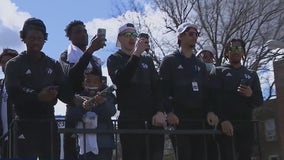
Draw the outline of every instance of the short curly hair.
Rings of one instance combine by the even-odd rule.
[[[79,20],[75,20],[73,21],[72,21],[67,25],[65,29],[66,37],[69,37],[70,38],[71,31],[73,27],[79,25],[83,25],[85,28],[85,24],[81,21]]]
[[[24,23],[22,30],[20,32],[20,37],[23,41],[26,37],[26,35],[29,30],[37,30],[43,33],[44,37],[45,42],[46,41],[48,37],[48,33],[46,31],[46,27],[43,21],[40,19],[32,17],[33,18],[28,18]]]

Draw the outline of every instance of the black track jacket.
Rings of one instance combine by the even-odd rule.
[[[146,56],[141,55],[140,57],[134,56],[135,55],[130,56],[126,54],[120,50],[108,57],[107,64],[108,72],[113,83],[117,85],[117,96],[118,108],[120,111],[120,118],[128,118],[147,119],[151,118],[158,111],[164,111],[161,103],[158,74],[156,70],[153,62],[151,58]]]
[[[208,96],[208,85],[207,83],[208,79],[208,75],[206,69],[205,64],[198,59],[193,54],[191,58],[187,58],[178,51],[177,51],[172,54],[165,56],[162,62],[160,70],[160,76],[162,84],[163,98],[164,105],[166,106],[168,112],[172,112],[176,114],[180,118],[200,120],[205,118],[205,113],[208,112],[208,106],[207,102]]]
[[[58,98],[62,101],[66,103],[70,103],[73,98],[73,93],[65,77],[60,64],[56,61],[50,58],[43,53],[41,53],[42,57],[39,61],[35,61],[28,56],[25,51],[18,56],[10,60],[7,65],[6,70],[6,83],[5,83],[9,97],[15,105],[15,109],[17,114],[20,118],[27,119],[48,119],[54,117],[54,106],[57,101],[51,102],[42,102],[38,100],[38,93],[45,87],[54,85],[59,86],[58,94]]]
[[[257,73],[253,71],[249,70],[243,66],[239,68],[235,68],[228,64],[222,66],[216,67],[215,71],[211,72],[210,79],[210,83],[212,90],[212,95],[214,108],[217,110],[219,118],[223,121],[224,120],[251,120],[252,112],[256,106],[260,106],[263,102],[263,98],[259,80]],[[253,93],[251,97],[246,97],[239,94],[237,90],[241,82],[251,87]]]

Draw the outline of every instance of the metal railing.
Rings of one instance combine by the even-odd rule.
[[[115,119],[113,122],[114,125],[113,130],[89,129],[85,128],[81,129],[71,128],[63,128],[63,124],[66,121],[62,120],[57,120],[58,125],[59,123],[59,128],[58,130],[60,134],[70,133],[77,134],[90,134],[88,133],[97,134],[114,134],[116,147],[114,153],[114,158],[115,160],[119,160],[119,154],[120,150],[119,145],[119,135],[122,134],[144,134],[148,135],[153,134],[162,134],[167,136],[172,135],[182,135],[180,134],[187,135],[203,135],[204,137],[209,136],[217,136],[215,135],[221,136],[222,133],[217,129],[215,128],[210,129],[204,127],[200,129],[189,130],[187,129],[175,129],[171,128],[161,129],[155,129],[155,130],[144,128],[146,129],[118,129],[117,125],[117,121]],[[9,138],[9,153],[10,158],[15,158],[17,154],[17,144],[16,142],[17,132],[12,132],[17,130],[18,124],[21,120],[14,120],[11,125],[9,129],[9,134],[6,134],[6,136],[9,136],[14,138]],[[260,147],[258,139],[259,134],[257,129],[255,129],[257,145],[258,145],[258,151],[260,151]],[[255,128],[258,128],[258,124],[257,121],[250,122],[244,121],[240,122],[243,123],[254,123]],[[204,153],[207,154],[206,147],[206,145],[204,147]],[[261,152],[258,152],[260,159],[261,160]],[[50,123],[50,127],[53,127],[52,122]],[[206,138],[204,138],[204,143],[206,144]],[[231,150],[235,151],[233,147],[235,145],[233,145]],[[53,154],[53,150],[51,147],[51,154]],[[51,142],[53,138],[51,135]],[[176,157],[176,160],[178,160],[178,157]],[[5,138],[5,136],[3,137],[1,138]],[[64,160],[64,157],[60,157],[63,158]],[[202,123],[205,124],[205,122]],[[178,149],[177,147],[176,150]]]

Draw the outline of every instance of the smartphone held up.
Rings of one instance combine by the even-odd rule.
[[[101,36],[106,37],[106,29],[104,28],[98,28],[97,33],[98,36]]]
[[[102,46],[106,46],[105,41],[106,43],[106,29],[104,28],[98,28],[97,32],[97,36],[102,39],[101,42]]]

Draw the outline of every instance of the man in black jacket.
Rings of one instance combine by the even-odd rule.
[[[39,159],[51,159],[55,160],[59,159],[60,148],[59,143],[59,135],[57,129],[57,124],[54,115],[54,106],[57,102],[58,98],[65,103],[71,103],[74,96],[72,90],[68,85],[61,67],[58,62],[50,58],[41,51],[45,42],[47,39],[46,27],[42,20],[35,18],[30,18],[26,20],[20,33],[20,37],[26,46],[26,51],[23,52],[18,56],[12,59],[7,63],[6,70],[6,82],[5,84],[9,97],[15,105],[15,111],[20,121],[18,125],[18,130],[26,140],[28,150],[21,148],[17,149],[19,158],[28,158],[35,159],[39,156]]]
[[[193,53],[193,50],[199,34],[197,26],[187,22],[182,24],[178,28],[178,44],[180,49],[169,55],[164,57],[160,69],[160,75],[163,93],[163,101],[167,111],[167,121],[169,125],[174,127],[177,129],[202,129],[204,125],[203,122],[206,118],[207,114],[208,123],[213,126],[218,123],[218,118],[212,111],[208,109],[207,103],[208,99],[208,78],[205,64],[198,59]],[[202,135],[189,135],[183,134],[172,137],[172,141],[175,148],[177,147],[176,154],[178,160],[200,160],[204,159],[204,143]]]
[[[61,52],[60,60],[64,73],[68,76],[71,69],[77,62],[79,62],[80,58],[83,57],[81,61],[86,61],[87,63],[82,66],[84,70],[85,69],[89,68],[90,69],[97,70],[102,73],[101,68],[102,63],[100,59],[94,55],[93,56],[94,51],[96,51],[104,47],[105,45],[105,40],[106,42],[105,36],[101,35],[95,35],[92,39],[89,47],[87,47],[88,45],[88,34],[85,25],[82,21],[78,20],[73,20],[75,21],[72,21],[67,25],[65,29],[66,35],[70,41],[71,42],[66,50],[62,53]],[[75,91],[79,91],[83,90],[82,82],[83,80],[83,76],[82,76],[75,76],[70,78]],[[82,72],[81,75],[85,72]]]
[[[133,24],[127,23],[119,28],[119,31],[117,39],[117,45],[122,48],[109,57],[107,63],[108,72],[112,81],[117,87],[117,95],[118,107],[120,114],[118,121],[118,129],[143,129],[147,128],[152,129],[162,129],[162,127],[165,122],[165,118],[163,112],[164,110],[161,104],[159,89],[158,76],[152,59],[147,56],[140,55],[147,49],[149,49],[148,39],[144,37],[137,39],[137,34]],[[120,134],[120,138],[122,147],[122,155],[124,160],[145,160],[149,158],[149,160],[162,160],[163,156],[164,142],[164,135],[127,134]]]
[[[215,71],[211,72],[210,79],[214,98],[212,103],[218,112],[220,119],[221,128],[225,135],[221,137],[219,141],[222,160],[233,160],[236,156],[238,160],[250,160],[251,156],[254,136],[252,120],[252,113],[254,108],[261,105],[263,102],[263,98],[259,80],[257,73],[248,69],[240,64],[245,52],[245,42],[240,39],[231,39],[226,47],[226,52],[225,57],[229,62],[229,63],[216,68]]]
[[[68,47],[68,49],[61,54],[60,60],[63,70],[68,78],[69,78],[72,86],[75,93],[79,94],[83,90],[83,86],[84,74],[85,69],[89,69],[94,70],[102,75],[101,67],[101,63],[100,59],[93,55],[94,51],[97,51],[105,46],[105,37],[97,35],[93,38],[89,47],[87,47],[88,43],[88,36],[87,31],[83,22],[78,20],[74,20],[67,25],[65,29],[66,35],[69,39],[71,43]],[[78,157],[78,151],[76,145],[76,138],[75,134],[69,133],[64,133],[64,159],[74,159]],[[70,112],[72,112],[70,109],[71,105],[67,105],[65,120],[65,128],[74,128],[76,124],[72,122]]]

